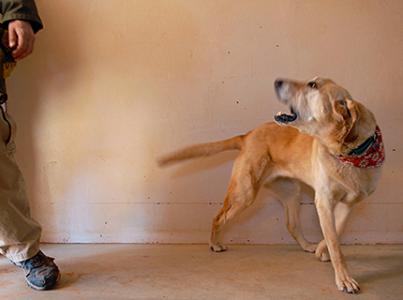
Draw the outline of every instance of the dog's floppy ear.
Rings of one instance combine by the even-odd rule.
[[[344,141],[348,143],[355,141],[358,137],[357,122],[358,124],[359,116],[359,106],[353,100],[347,99],[342,101],[346,102],[342,104],[345,110],[346,110],[345,115],[347,115],[347,119],[345,119],[347,123],[349,128],[345,137]]]
[[[334,116],[336,120],[336,135],[340,142],[345,143],[350,143],[354,141],[358,136],[357,130],[354,130],[356,123],[358,119],[358,107],[356,103],[352,100],[343,98],[339,100],[334,101],[333,104]]]
[[[344,99],[340,100],[336,100],[334,103],[334,111],[336,112],[338,119],[339,119],[351,124],[355,123],[358,118],[358,107],[356,103],[352,100],[348,99]]]
[[[350,108],[353,105],[351,100],[345,99],[341,99],[343,100],[336,100],[334,103],[334,109],[337,114],[345,121],[349,122],[352,117],[352,112],[351,114]]]

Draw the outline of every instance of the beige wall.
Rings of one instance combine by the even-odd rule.
[[[358,207],[344,237],[344,242],[403,242],[403,200],[401,190],[403,179],[402,133],[403,107],[403,1],[324,1],[158,0],[87,0],[37,0],[46,29],[38,35],[35,54],[21,63],[9,81],[10,109],[19,123],[18,159],[26,176],[34,215],[44,226],[43,241],[55,242],[207,242],[211,220],[223,199],[234,153],[228,153],[162,170],[155,165],[155,158],[160,154],[191,143],[215,140],[244,132],[271,118],[282,107],[275,99],[272,83],[277,76],[305,79],[318,75],[329,76],[349,89],[353,96],[367,105],[376,115],[384,134],[388,160],[377,192]],[[240,217],[238,222],[227,233],[227,240],[245,243],[278,243],[292,241],[285,229],[282,210],[270,192],[264,191],[260,195],[256,205]],[[306,235],[314,241],[320,238],[316,214],[306,195],[302,211]]]

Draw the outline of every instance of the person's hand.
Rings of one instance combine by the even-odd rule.
[[[10,22],[8,26],[9,44],[9,48],[13,49],[12,54],[15,60],[20,60],[32,53],[34,45],[35,37],[31,24],[29,22],[21,20],[15,20]]]

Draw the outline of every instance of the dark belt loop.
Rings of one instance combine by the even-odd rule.
[[[0,78],[0,105],[5,103],[8,99],[7,91],[6,87],[6,83],[4,78]]]
[[[8,95],[5,93],[0,93],[0,105],[1,105],[7,102],[8,98]]]

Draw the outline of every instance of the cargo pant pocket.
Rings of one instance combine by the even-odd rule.
[[[1,105],[0,127],[1,142],[0,149],[0,153],[14,153],[15,151],[15,144],[16,124],[13,118],[6,112],[2,106]]]

